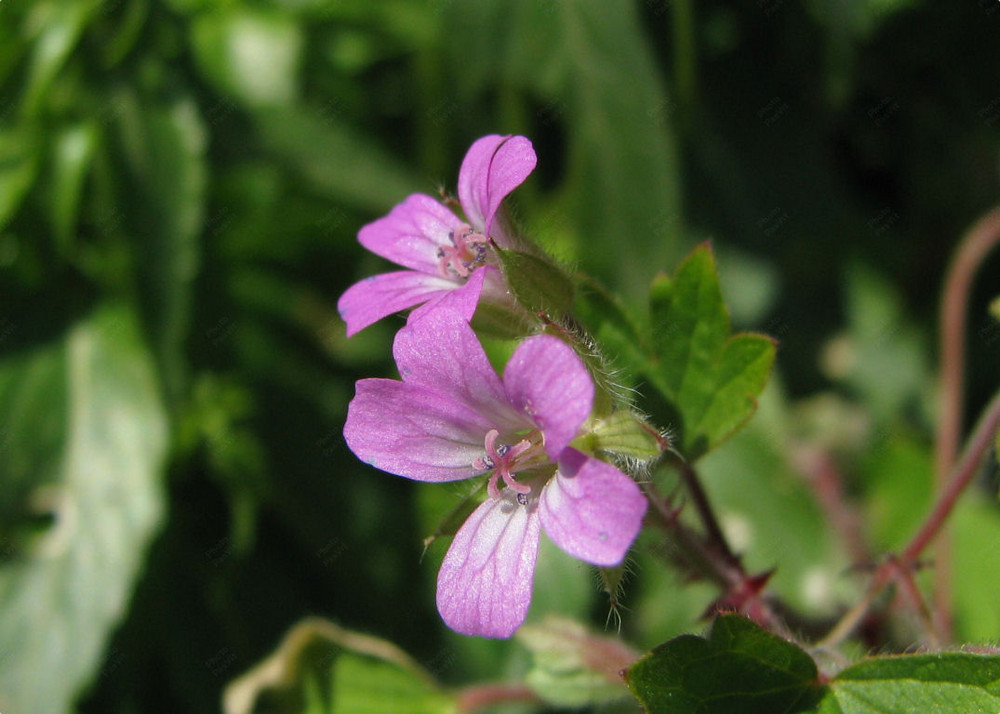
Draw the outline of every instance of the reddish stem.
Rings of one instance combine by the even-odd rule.
[[[951,476],[946,485],[934,508],[903,552],[901,560],[905,565],[912,566],[926,547],[940,535],[943,527],[959,496],[972,480],[983,456],[990,446],[1000,425],[1000,391],[991,400],[979,422],[959,462],[952,470]]]
[[[846,497],[843,486],[843,479],[829,451],[818,449],[804,448],[795,454],[795,461],[800,471],[806,474],[817,501],[834,531],[843,543],[848,554],[852,561],[859,564],[872,562],[872,556],[865,539],[862,519],[858,511],[851,506]]]
[[[500,704],[521,702],[532,703],[541,703],[537,696],[527,685],[516,683],[489,683],[469,686],[457,691],[456,711],[460,714],[467,714]]]
[[[940,388],[941,412],[936,433],[936,483],[939,491],[944,488],[958,453],[961,436],[961,424],[964,405],[964,359],[968,300],[974,274],[986,256],[1000,241],[1000,207],[988,213],[975,224],[964,237],[950,266],[943,293],[939,332],[940,346]],[[946,535],[939,538],[936,549],[934,593],[934,619],[938,631],[947,642],[951,640],[950,565],[950,545]]]

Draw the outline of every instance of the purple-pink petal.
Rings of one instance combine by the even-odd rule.
[[[460,287],[459,283],[447,279],[409,270],[374,275],[355,283],[338,300],[338,311],[346,324],[348,337],[389,315],[442,296]]]
[[[514,500],[512,492],[507,488],[501,498],[489,498],[473,512],[456,534],[439,571],[437,587],[437,607],[445,623],[458,633],[497,638],[508,638],[523,623],[529,607],[539,539],[539,520],[535,506],[521,506]]]
[[[433,275],[439,275],[437,251],[439,247],[450,244],[449,233],[461,227],[464,222],[438,201],[426,195],[414,194],[393,208],[389,214],[361,228],[358,235],[359,242],[370,251],[402,266]]]
[[[511,405],[526,415],[541,429],[544,436],[546,452],[554,462],[575,436],[592,409],[594,387],[589,372],[570,346],[549,334],[527,338],[517,348],[508,362],[504,372],[504,385]]]
[[[483,417],[450,397],[418,386],[388,379],[365,379],[357,382],[355,398],[349,403],[344,435],[350,450],[361,460],[383,471],[421,481],[441,482],[469,478],[485,471],[474,467],[473,462],[483,455],[484,436],[492,426]]]
[[[635,482],[615,467],[600,460],[589,457],[570,447],[563,453],[556,475],[543,488],[540,498],[539,514],[544,531],[560,548],[575,557],[598,566],[614,566],[621,562],[638,533],[648,504]]]
[[[503,199],[525,180],[535,167],[537,158],[530,140],[521,136],[490,135],[478,139],[467,152],[459,172],[458,191],[461,205],[473,226],[492,236],[493,219]]]
[[[453,290],[413,310],[410,314],[407,321],[411,324],[433,310],[440,309],[452,310],[459,313],[467,322],[472,320],[483,292],[484,284],[502,281],[502,275],[499,270],[491,266],[481,266],[473,271],[469,276],[466,282]]]
[[[446,395],[456,403],[483,416],[492,425],[480,434],[481,443],[490,428],[507,431],[530,427],[530,423],[509,405],[503,386],[472,329],[459,313],[444,308],[431,310],[398,332],[394,343],[393,352],[398,369],[404,381]]]

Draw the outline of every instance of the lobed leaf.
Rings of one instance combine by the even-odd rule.
[[[808,711],[818,702],[823,691],[815,664],[808,654],[795,645],[766,631],[741,616],[726,614],[716,619],[707,638],[690,635],[682,635],[656,648],[626,670],[626,682],[648,712],[659,714],[732,714],[764,712],[771,714],[789,714]]]
[[[710,248],[703,244],[684,260],[673,279],[663,276],[654,281],[650,294],[650,305],[655,363],[646,368],[646,375],[672,406],[680,422],[680,451],[689,460],[694,460],[719,444],[742,426],[756,410],[756,399],[765,386],[773,363],[776,346],[767,336],[742,333],[731,337],[729,316],[723,300],[714,259]]]

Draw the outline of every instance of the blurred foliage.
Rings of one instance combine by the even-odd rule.
[[[343,444],[341,429],[355,378],[392,373],[388,347],[397,319],[347,341],[334,303],[348,285],[381,265],[356,244],[357,229],[415,191],[455,190],[457,167],[471,140],[491,132],[522,133],[535,142],[539,169],[514,196],[515,218],[557,258],[594,275],[624,296],[620,303],[595,289],[581,298],[597,324],[616,318],[623,330],[656,274],[674,274],[681,257],[700,240],[712,238],[735,327],[776,337],[784,390],[769,389],[751,426],[704,460],[707,484],[753,568],[777,567],[774,587],[797,606],[824,613],[854,591],[843,548],[827,533],[789,445],[825,443],[846,475],[848,494],[871,514],[870,543],[896,548],[923,507],[929,451],[928,377],[938,287],[956,236],[999,195],[1000,7],[984,0],[959,7],[941,0],[856,0],[846,3],[518,0],[1,0],[0,17],[0,483],[0,711],[218,712],[224,685],[265,657],[294,622],[314,612],[398,643],[443,683],[522,676],[532,664],[520,643],[474,641],[445,631],[433,607],[435,543],[421,563],[421,542],[468,492],[435,495],[357,463]],[[659,568],[655,542],[643,542],[625,585],[625,636],[648,647],[691,627],[712,593]],[[603,624],[609,608],[588,568],[543,548],[533,617],[552,611]],[[1000,331],[986,309],[1000,278],[995,260],[976,283],[970,343],[970,418],[994,390]],[[1000,618],[992,604],[994,549],[956,561],[958,624],[964,637],[997,640]],[[995,502],[981,498],[958,515],[957,541],[998,530]],[[790,527],[814,534],[801,552],[784,535]],[[363,678],[373,665],[354,661],[351,677]]]

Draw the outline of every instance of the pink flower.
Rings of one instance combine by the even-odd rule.
[[[428,195],[413,194],[386,216],[363,227],[358,236],[360,243],[373,252],[408,269],[372,276],[351,286],[338,301],[338,309],[347,326],[348,336],[395,312],[428,303],[428,308],[450,294],[449,305],[471,319],[484,288],[489,293],[503,293],[503,279],[496,267],[490,240],[505,249],[512,246],[496,214],[504,198],[532,172],[536,164],[536,156],[530,141],[526,137],[490,135],[477,140],[465,155],[459,174],[458,193],[465,220]]]
[[[638,533],[647,503],[633,480],[613,466],[569,447],[591,412],[594,388],[589,372],[571,348],[556,337],[541,334],[522,341],[499,379],[471,328],[458,312],[442,308],[433,310],[398,331],[393,351],[402,380],[368,379],[358,381],[343,433],[349,446],[360,459],[384,471],[421,481],[444,482],[489,474],[487,499],[472,513],[456,535],[446,555],[438,577],[437,604],[444,621],[458,633],[507,638],[521,625],[529,608],[540,529],[569,554],[600,567],[619,564]]]

